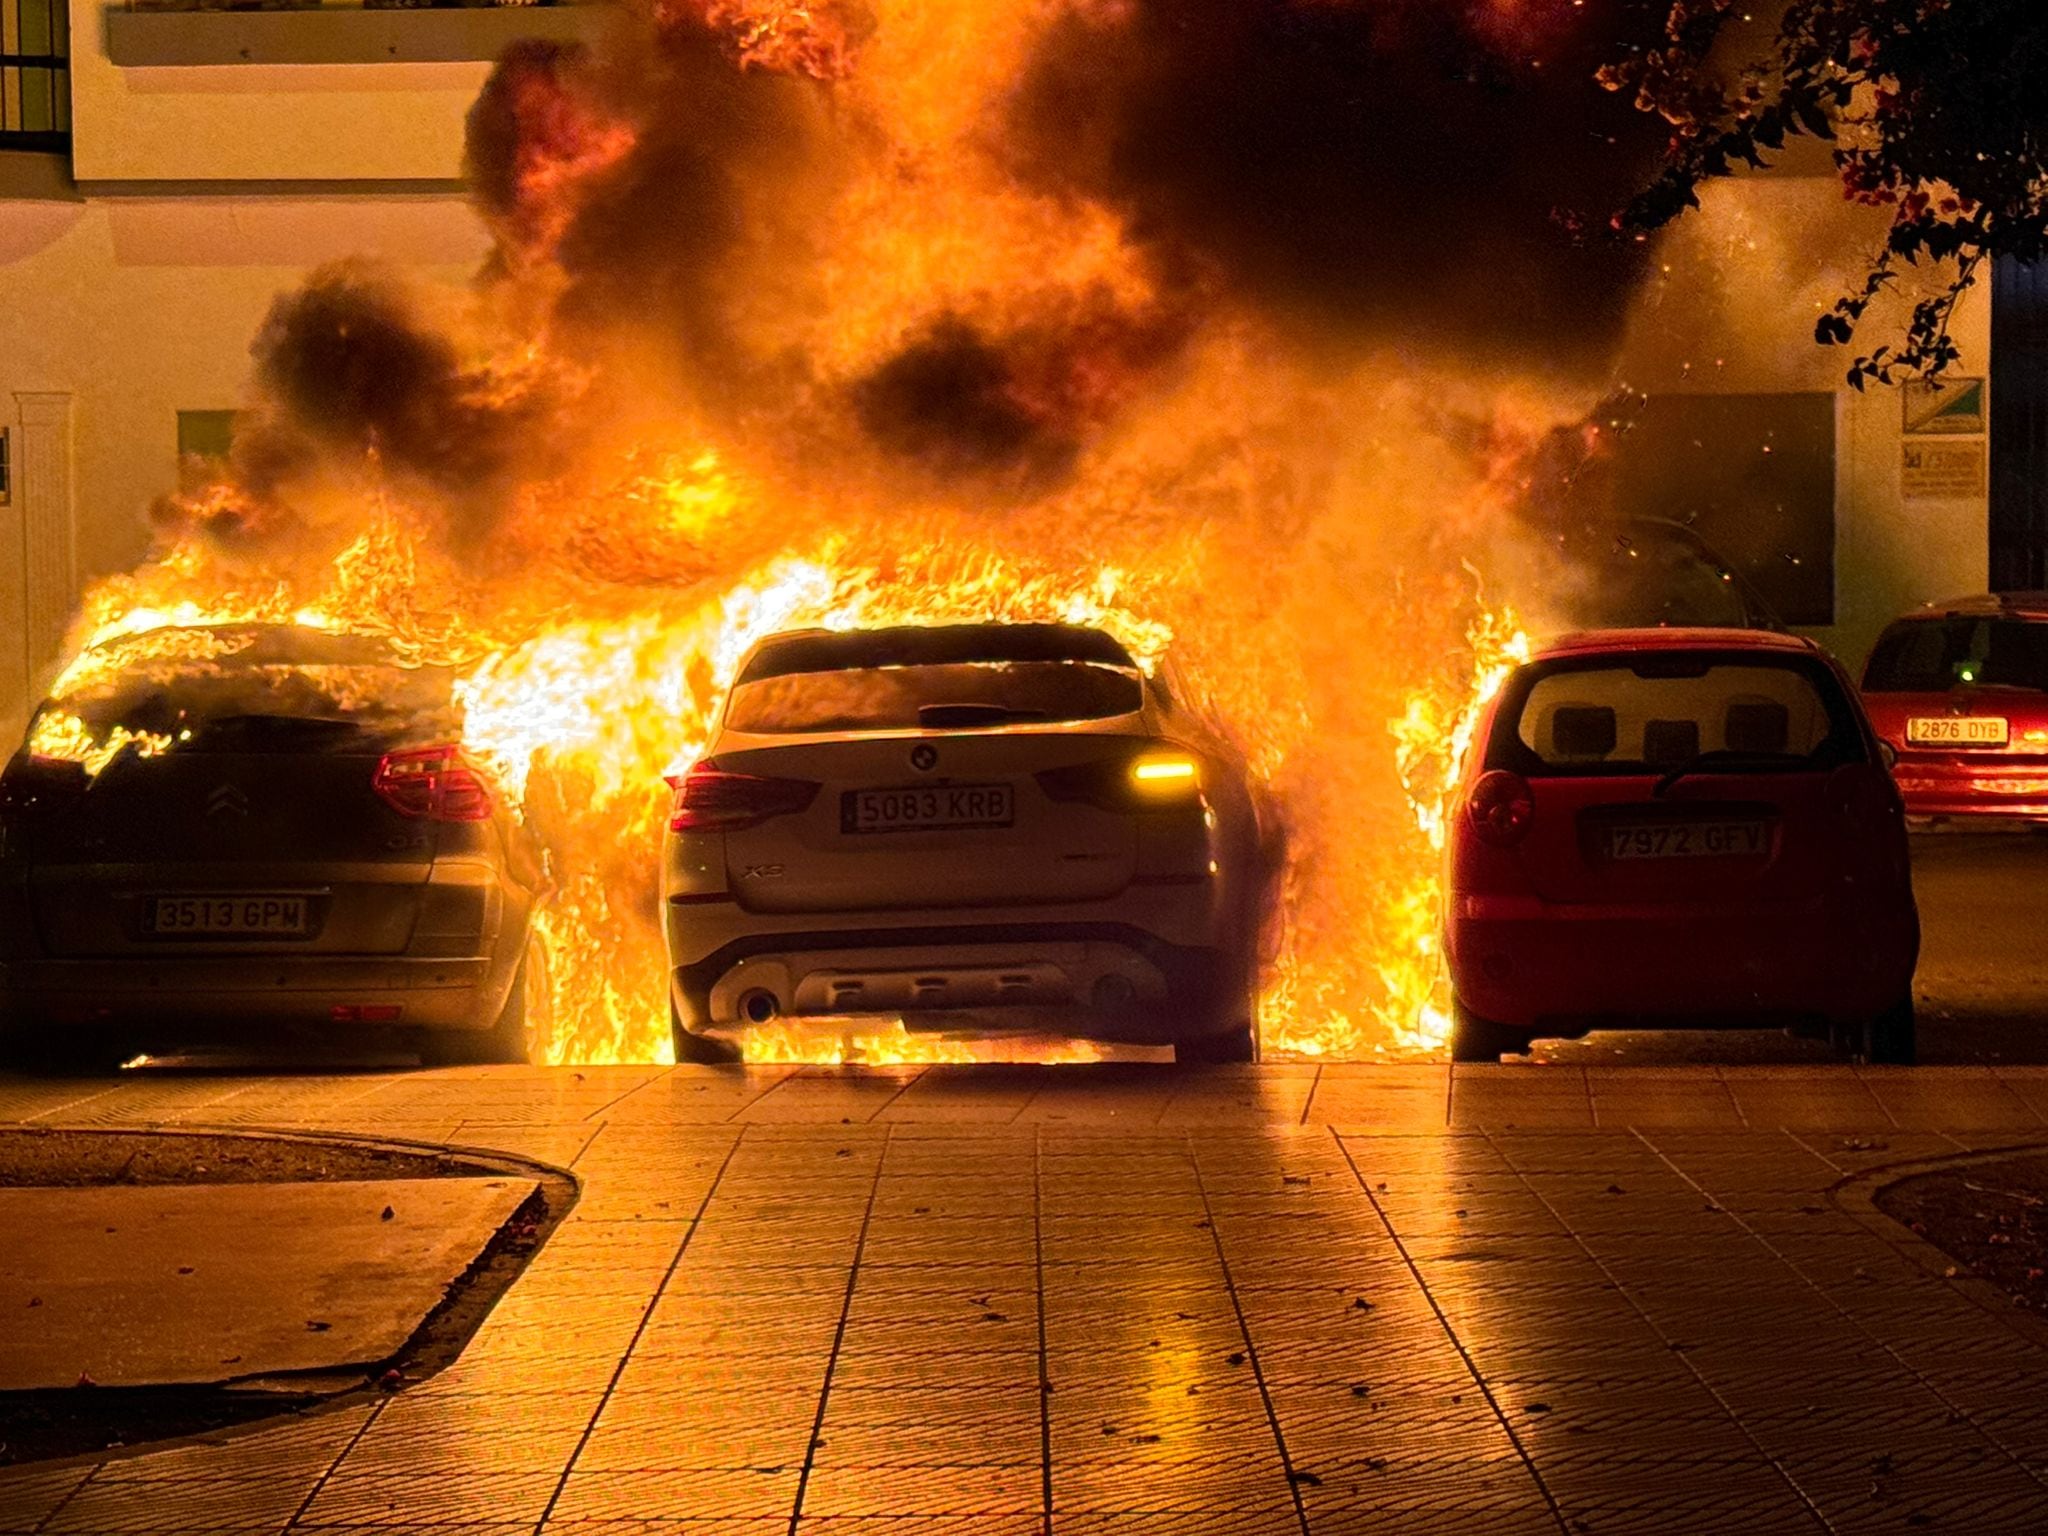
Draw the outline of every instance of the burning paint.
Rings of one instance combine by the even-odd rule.
[[[1043,91],[1070,27],[1147,27],[1145,5],[788,7],[764,0],[649,0],[597,51],[527,46],[504,60],[471,116],[470,177],[498,248],[474,291],[429,294],[359,262],[326,269],[279,302],[257,343],[256,396],[225,476],[160,506],[161,556],[87,594],[65,687],[99,664],[88,647],[213,621],[266,620],[384,636],[408,662],[457,668],[466,737],[547,848],[555,892],[545,913],[553,1060],[648,1059],[668,1051],[655,867],[672,772],[704,748],[743,650],[782,627],[1002,619],[1096,623],[1115,634],[1235,742],[1257,785],[1277,868],[1261,1022],[1269,1051],[1321,1056],[1434,1050],[1443,1038],[1434,884],[1449,782],[1478,706],[1524,644],[1506,611],[1478,603],[1464,561],[1498,548],[1535,448],[1589,400],[1457,356],[1395,351],[1377,300],[1305,345],[1299,308],[1275,298],[1203,220],[1164,222],[1155,186],[1047,172]],[[815,1032],[777,1025],[753,1049],[830,1060],[964,1059],[980,1050],[876,1021]],[[1484,0],[1456,34],[1481,51],[1576,25],[1565,7]],[[40,746],[89,763],[119,747],[50,728]],[[1356,29],[1380,7],[1304,0],[1295,8]],[[1543,350],[1539,332],[1483,355]],[[1457,296],[1418,295],[1416,321]]]

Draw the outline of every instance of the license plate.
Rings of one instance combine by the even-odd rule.
[[[1759,857],[1769,851],[1769,824],[1756,820],[1712,822],[1619,824],[1604,828],[1605,856],[1612,861],[1729,857]]]
[[[156,895],[144,900],[144,932],[156,938],[270,937],[304,937],[309,931],[309,902],[303,895],[210,894],[206,895]]]
[[[900,831],[935,831],[1008,827],[1015,817],[1012,785],[946,785],[847,791],[842,798],[841,831],[848,833],[874,833]]]
[[[2009,721],[2001,717],[1948,717],[1909,717],[1906,733],[1907,743],[1915,745],[1938,745],[2003,747],[2009,742]]]

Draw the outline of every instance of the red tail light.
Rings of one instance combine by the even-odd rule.
[[[445,745],[387,753],[380,761],[374,779],[374,791],[389,805],[405,817],[447,822],[477,822],[490,819],[493,807],[489,788],[480,774],[463,761],[459,746]]]
[[[1465,811],[1475,832],[1486,842],[1502,847],[1515,845],[1525,836],[1533,819],[1534,805],[1530,785],[1519,775],[1503,769],[1486,772],[1474,786]]]
[[[697,764],[679,779],[671,778],[676,794],[669,828],[678,832],[731,832],[751,827],[776,816],[801,812],[810,806],[821,787],[817,782],[750,775],[728,771],[711,759]]]
[[[77,761],[37,756],[22,752],[10,761],[0,777],[0,811],[29,813],[54,810],[70,804],[84,794],[90,782],[85,766]]]

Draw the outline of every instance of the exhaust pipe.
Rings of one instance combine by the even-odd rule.
[[[779,1002],[772,992],[759,988],[746,991],[737,1000],[738,1011],[745,1020],[754,1024],[765,1024],[776,1018],[780,1011]]]

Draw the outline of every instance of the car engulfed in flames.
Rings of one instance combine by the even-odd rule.
[[[1614,19],[1553,0],[1386,8],[1278,0],[1178,14],[1155,4],[945,7],[734,0],[630,0],[593,45],[519,44],[500,61],[469,116],[466,177],[492,249],[474,285],[433,287],[359,260],[323,267],[278,299],[261,330],[233,449],[154,508],[155,556],[89,589],[28,753],[103,778],[126,760],[183,751],[173,733],[65,709],[123,638],[147,646],[205,626],[265,622],[377,639],[404,665],[451,673],[462,741],[545,858],[546,1060],[649,1061],[671,1053],[659,870],[677,776],[706,754],[743,656],[772,633],[991,623],[1075,624],[1112,636],[1146,677],[1171,669],[1177,703],[1243,765],[1267,874],[1256,916],[1258,1038],[1268,1058],[1435,1053],[1446,1037],[1437,885],[1449,796],[1477,708],[1528,647],[1506,603],[1541,445],[1598,397],[1578,369],[1612,332],[1638,254],[1576,247],[1524,175],[1560,144],[1623,146],[1573,194],[1596,202],[1628,167],[1615,104],[1579,66],[1611,46]],[[882,1018],[779,1018],[745,1035],[750,1060],[969,1061],[989,1048]],[[1447,159],[1497,191],[1439,207],[1455,177],[1368,150],[1391,125],[1441,119]],[[1465,112],[1436,114],[1450,55],[1487,62]],[[1453,239],[1395,214],[1415,199],[1479,223]],[[1169,164],[1125,153],[1134,137],[1191,147]],[[1195,100],[1228,109],[1213,125],[1185,121]],[[1056,1041],[1034,1054],[1085,1058],[1093,1047]],[[1334,57],[1374,75],[1361,91]]]

